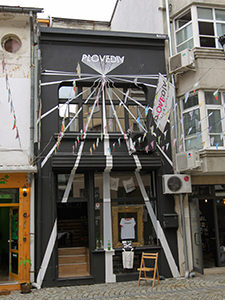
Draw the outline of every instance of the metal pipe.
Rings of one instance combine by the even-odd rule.
[[[183,248],[185,264],[185,278],[186,278],[190,277],[189,268],[188,256],[187,247],[186,225],[185,222],[184,208],[183,201],[184,201],[183,196],[181,193],[179,196],[180,204],[181,222],[182,226],[183,240]],[[167,24],[169,43],[169,57],[173,55],[172,46],[172,42],[170,26],[169,4],[168,0],[165,0],[166,6],[166,14]],[[176,141],[178,138],[178,131],[177,114],[176,95],[176,91],[175,91],[173,100],[174,112],[174,121],[175,135]],[[178,146],[178,142],[176,143],[175,152],[175,156],[178,151],[179,151]],[[175,82],[173,74],[172,77],[172,84],[175,85]],[[174,172],[178,174],[179,173],[177,170],[176,165],[175,163],[175,168]]]

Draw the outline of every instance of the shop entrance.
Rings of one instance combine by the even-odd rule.
[[[225,217],[224,219],[225,211],[225,201],[224,197],[219,197],[218,189],[220,185],[210,186],[195,186],[194,191],[196,195],[189,198],[190,219],[192,240],[192,249],[194,270],[203,274],[203,269],[225,266]]]
[[[16,280],[18,279],[18,257],[19,253],[18,244],[18,208],[6,207],[0,207],[0,283]]]
[[[88,276],[89,274],[89,256],[88,233],[88,221],[87,206],[87,202],[74,202],[70,203],[59,203],[57,211],[58,217],[58,260],[58,277],[61,278]]]

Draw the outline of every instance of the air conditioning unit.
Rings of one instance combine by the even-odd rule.
[[[192,191],[191,182],[191,178],[189,175],[179,174],[171,174],[167,175],[163,175],[162,177],[163,181],[162,180],[163,186],[163,194],[174,194],[191,193]]]
[[[169,72],[171,73],[175,73],[183,71],[190,69],[190,67],[194,67],[194,56],[193,51],[189,49],[185,49],[179,53],[169,58]]]
[[[178,172],[181,172],[198,168],[202,165],[201,164],[198,151],[191,150],[191,151],[177,153],[176,156],[176,167]]]

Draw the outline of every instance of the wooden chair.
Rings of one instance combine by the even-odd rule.
[[[155,279],[157,279],[159,285],[159,281],[158,262],[158,253],[144,253],[143,251],[142,255],[140,268],[137,269],[139,272],[138,286],[140,286],[140,280],[152,280],[152,287],[154,287],[155,283]],[[151,275],[152,271],[153,273],[152,278]],[[148,276],[147,274],[148,272]]]

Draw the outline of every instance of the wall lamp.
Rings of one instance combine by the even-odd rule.
[[[219,37],[219,39],[218,39],[222,47],[223,47],[224,53],[225,55],[225,33],[224,35]]]
[[[26,197],[27,195],[27,188],[24,184],[23,189],[23,196]]]

